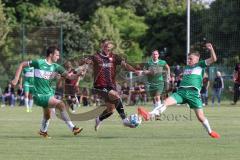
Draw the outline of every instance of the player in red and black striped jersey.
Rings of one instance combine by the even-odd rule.
[[[104,39],[101,43],[101,51],[85,59],[84,62],[93,65],[94,79],[94,86],[93,91],[101,96],[105,101],[107,108],[108,109],[104,110],[100,116],[96,118],[96,122],[95,129],[97,131],[99,127],[101,122],[112,115],[114,111],[114,109],[116,109],[123,121],[124,126],[131,127],[129,128],[134,128],[134,125],[131,124],[126,116],[120,96],[116,90],[116,83],[115,79],[116,75],[116,67],[119,65],[125,68],[126,70],[131,71],[137,74],[137,75],[141,73],[138,71],[130,65],[125,62],[125,60],[118,55],[113,53],[112,51],[113,45],[110,41]]]

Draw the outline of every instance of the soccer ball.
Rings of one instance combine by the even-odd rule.
[[[141,124],[142,120],[142,118],[137,115],[139,114],[133,114],[129,116],[129,119],[130,123],[137,127],[138,126]]]

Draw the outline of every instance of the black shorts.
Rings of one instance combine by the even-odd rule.
[[[92,89],[92,93],[95,94],[97,94],[106,101],[109,102],[110,101],[109,96],[109,92],[112,90],[116,90],[112,87],[95,87]]]

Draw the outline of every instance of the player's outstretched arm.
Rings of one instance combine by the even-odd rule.
[[[207,65],[209,65],[217,61],[217,57],[213,48],[212,44],[211,43],[207,43],[206,46],[209,51],[210,51],[211,57],[207,59],[206,60]]]
[[[137,70],[129,64],[124,61],[122,61],[121,66],[122,66],[127,70],[133,72],[137,72]]]
[[[61,76],[67,79],[74,80],[76,80],[80,77],[78,76],[83,76],[82,73],[83,72],[79,72],[76,74],[65,72],[61,75]]]
[[[17,84],[21,74],[23,68],[28,66],[28,62],[26,61],[25,61],[21,63],[18,67],[15,74],[15,78],[12,80],[12,84],[15,85]]]
[[[133,72],[139,76],[142,74],[142,71],[136,69],[132,66],[124,61],[122,61],[121,66],[122,66],[127,70]]]

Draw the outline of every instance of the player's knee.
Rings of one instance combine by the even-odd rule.
[[[61,111],[65,109],[66,109],[66,105],[65,104],[63,101],[60,101],[56,106],[56,108],[60,110]]]
[[[49,111],[44,113],[44,117],[47,121],[48,120],[51,118],[51,112]]]
[[[109,99],[109,100],[114,101],[120,98],[120,96],[116,91],[112,90],[108,93]]]
[[[116,108],[112,105],[107,107],[107,111],[113,113],[115,109]]]
[[[118,108],[121,107],[119,108],[123,107],[122,101],[119,97],[117,100],[116,98],[113,102],[115,106],[115,108]]]

